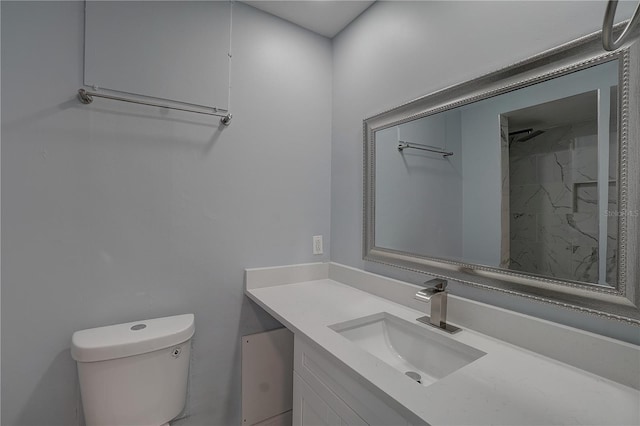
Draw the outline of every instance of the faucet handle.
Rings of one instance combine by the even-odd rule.
[[[435,279],[429,280],[425,282],[424,281],[424,285],[431,289],[432,289],[436,292],[440,292],[445,291],[445,290],[447,286],[447,280],[441,279],[442,278],[437,278]]]
[[[414,297],[417,300],[424,302],[429,302],[434,295],[439,295],[446,296],[447,294],[445,289],[447,285],[447,281],[443,279],[433,279],[423,283],[427,287],[419,291]]]

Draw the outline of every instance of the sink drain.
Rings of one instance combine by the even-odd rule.
[[[421,384],[421,375],[416,372],[412,371],[408,371],[404,373],[406,375],[417,382]]]

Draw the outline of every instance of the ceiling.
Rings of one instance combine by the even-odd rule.
[[[505,114],[509,120],[509,131],[527,128],[533,128],[537,130],[578,123],[583,123],[597,120],[598,108],[598,92],[594,90],[592,91],[537,105],[514,111]]]
[[[283,0],[277,1],[260,0],[256,1],[242,1],[245,3],[326,37],[332,38],[371,5],[375,1],[353,0],[334,1],[330,0],[308,0],[297,1]]]

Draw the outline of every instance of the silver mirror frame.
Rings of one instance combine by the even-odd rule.
[[[619,235],[618,284],[612,287],[558,279],[492,267],[415,254],[376,246],[375,235],[375,132],[380,130],[525,87],[613,60],[619,60],[619,130],[618,207],[621,212],[638,212],[640,204],[640,43],[628,43],[614,52],[603,52],[600,31],[536,55],[510,66],[466,82],[449,87],[365,119],[363,123],[364,150],[363,260],[452,280],[483,289],[498,291],[597,315],[640,326],[640,224],[637,216],[619,216]],[[624,27],[624,23],[616,26],[615,31],[619,33]]]

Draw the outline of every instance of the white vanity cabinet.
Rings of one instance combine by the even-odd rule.
[[[640,347],[562,326],[453,296],[450,307],[460,320],[457,324],[465,328],[462,332],[450,336],[418,324],[415,319],[422,314],[409,306],[381,297],[387,294],[412,305],[416,286],[335,264],[310,264],[246,270],[246,294],[294,333],[293,369],[294,373],[293,425],[445,425],[540,425],[563,424],[590,425],[640,425],[638,406],[640,399]],[[403,340],[402,352],[439,360],[435,383],[420,385],[402,373],[408,369],[392,365],[394,358],[380,357],[370,351],[393,341],[373,342],[380,334],[377,327],[385,327],[384,337],[390,339],[395,325],[401,330],[419,328],[424,341],[417,337]],[[446,353],[457,353],[459,348],[465,355],[461,365]],[[437,358],[431,350],[440,345],[447,347]],[[355,285],[380,292],[380,296],[360,290]],[[357,335],[365,338],[366,345],[351,339]],[[425,361],[411,357],[416,364]]]
[[[329,426],[346,425],[396,425],[425,424],[419,420],[411,421],[365,388],[357,379],[357,375],[348,368],[313,346],[310,342],[296,334],[294,348],[294,370],[293,425],[298,426],[325,425]]]

